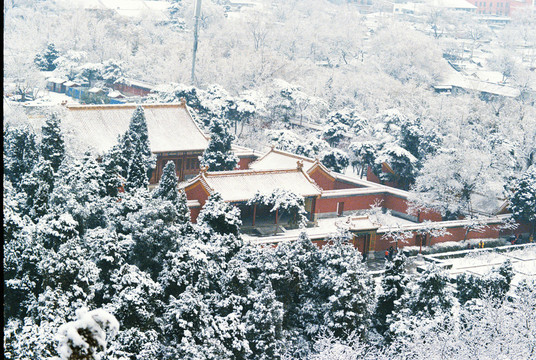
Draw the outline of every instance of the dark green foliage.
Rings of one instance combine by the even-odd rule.
[[[59,57],[59,53],[54,44],[53,43],[49,43],[46,48],[43,52],[36,55],[34,59],[34,62],[40,70],[45,71],[52,71],[56,69],[56,65],[54,61]]]
[[[149,181],[147,175],[147,169],[144,165],[143,158],[142,154],[136,152],[131,159],[126,176],[125,186],[125,190],[130,191],[137,189],[145,189],[149,185]]]
[[[229,125],[227,121],[217,118],[213,118],[210,125],[210,141],[201,159],[201,166],[207,166],[209,171],[217,171],[234,170],[238,162],[237,156],[232,152],[231,147],[234,137],[230,132]]]
[[[382,291],[378,296],[376,307],[373,318],[375,326],[379,333],[382,334],[387,331],[390,323],[390,317],[395,309],[395,302],[397,301],[404,295],[409,279],[405,273],[406,259],[402,253],[398,253],[394,258],[392,262],[387,262],[383,278],[381,283]]]
[[[45,123],[42,128],[42,137],[40,149],[41,149],[41,154],[44,159],[50,161],[52,167],[55,173],[61,164],[65,156],[65,146],[61,128],[60,127],[60,119],[56,114],[52,114],[47,118]]]
[[[48,209],[49,198],[54,186],[54,173],[50,161],[43,160],[36,164],[31,173],[25,175],[22,180],[21,187],[25,193],[26,201],[24,213],[30,215],[34,220],[46,214]]]
[[[408,298],[408,307],[412,314],[416,314],[423,315],[430,318],[439,313],[447,311],[453,306],[452,298],[449,289],[447,288],[448,282],[448,276],[436,266],[429,266],[416,282],[416,286]]]
[[[239,234],[239,230],[241,225],[240,213],[239,209],[223,201],[221,196],[219,193],[215,193],[209,197],[205,203],[197,219],[198,224],[207,228],[207,227],[216,233],[221,234],[232,234],[236,236]]]
[[[514,184],[513,193],[510,199],[510,208],[516,220],[531,222],[533,223],[533,227],[532,232],[534,233],[536,225],[536,165],[532,165]]]
[[[125,180],[125,187],[130,190],[147,186],[154,167],[155,160],[150,150],[147,126],[143,108],[138,105],[130,121],[129,127],[124,135],[119,138],[119,143],[110,150],[105,156],[103,161],[103,165],[107,172],[114,172]],[[113,194],[114,181],[107,181],[108,193]]]
[[[126,218],[128,225],[126,229],[131,235],[134,243],[131,255],[131,263],[135,264],[143,271],[148,272],[155,279],[163,267],[163,260],[168,252],[176,250],[178,238],[182,224],[178,223],[179,217],[176,208],[170,201],[148,201],[139,211],[129,214]]]
[[[20,189],[22,178],[31,172],[39,157],[38,149],[34,135],[29,128],[16,128],[14,129],[9,127],[4,130],[4,174],[16,190]]]
[[[173,161],[169,161],[165,166],[158,187],[152,192],[152,197],[170,201],[175,204],[178,216],[178,223],[184,225],[184,232],[191,232],[192,230],[190,222],[190,211],[187,204],[186,194],[178,189],[178,180],[176,173],[175,165]]]
[[[348,155],[344,152],[340,150],[336,149],[331,149],[330,151],[325,153],[321,160],[322,164],[332,171],[341,173],[348,167],[349,163],[349,159]]]
[[[457,295],[458,299],[462,305],[473,299],[489,299],[489,298],[501,301],[505,298],[506,294],[510,289],[511,282],[514,275],[511,262],[507,260],[498,268],[494,268],[487,274],[481,277],[464,273],[459,275],[456,279],[457,289]]]
[[[100,166],[91,154],[87,153],[83,158],[59,169],[54,190],[51,195],[51,205],[56,213],[70,213],[78,225],[77,230],[82,236],[86,230],[106,225],[105,211],[109,206],[110,199],[105,198],[106,193],[105,174]]]

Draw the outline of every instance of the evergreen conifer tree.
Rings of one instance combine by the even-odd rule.
[[[21,187],[21,181],[23,177],[31,172],[38,159],[38,150],[34,134],[28,127],[12,129],[8,127],[4,132],[4,173],[15,189],[19,190]]]
[[[235,168],[238,162],[237,156],[232,152],[231,147],[234,137],[230,132],[230,127],[227,121],[219,118],[213,118],[210,125],[210,141],[201,159],[201,166],[207,166],[209,171],[223,171],[236,169]]]
[[[155,159],[150,150],[147,125],[143,108],[139,105],[134,112],[129,124],[129,127],[123,136],[119,137],[117,145],[112,148],[104,158],[104,167],[108,173],[119,172],[116,174],[123,177],[128,184],[124,184],[131,189],[143,187],[150,177],[155,164]],[[108,185],[108,192],[113,195],[113,191],[114,181],[107,181]]]
[[[184,231],[191,232],[190,215],[190,211],[187,204],[186,194],[178,189],[178,179],[176,175],[175,165],[173,161],[169,161],[165,166],[158,187],[153,191],[152,196],[154,198],[159,198],[165,200],[171,201],[176,207],[178,215],[178,223],[185,225]]]
[[[532,223],[532,234],[536,233],[536,165],[532,165],[521,177],[520,179],[515,182],[512,196],[510,199],[510,208],[516,220]]]
[[[50,161],[54,172],[57,172],[59,167],[61,164],[65,155],[65,146],[61,128],[60,127],[60,120],[56,114],[53,114],[48,117],[42,128],[41,154],[44,159]]]
[[[374,284],[365,267],[361,262],[362,257],[358,249],[348,242],[348,234],[340,234],[344,236],[335,239],[330,243],[322,248],[320,252],[321,259],[317,272],[317,279],[313,287],[314,291],[311,298],[319,302],[320,318],[319,329],[328,331],[338,338],[344,339],[351,334],[364,340],[370,325],[371,311],[374,295]]]
[[[219,193],[214,193],[206,201],[197,219],[197,222],[201,228],[204,226],[218,234],[231,234],[238,236],[240,227],[242,224],[240,217],[240,210],[237,208],[224,201]]]
[[[26,197],[25,213],[29,215],[34,219],[41,217],[47,213],[50,194],[52,193],[54,182],[54,173],[50,161],[42,160],[37,164],[35,165],[33,171],[22,178],[22,189],[24,190]]]
[[[142,189],[146,188],[149,184],[146,168],[144,165],[143,157],[141,153],[135,152],[130,160],[126,178],[125,186],[125,190],[130,191],[137,189]]]
[[[381,283],[382,291],[378,296],[376,307],[373,318],[374,324],[378,332],[381,334],[388,330],[391,319],[389,319],[395,308],[395,302],[399,300],[404,294],[409,280],[405,273],[406,258],[403,254],[399,253],[394,258],[392,262],[387,262],[384,274]]]

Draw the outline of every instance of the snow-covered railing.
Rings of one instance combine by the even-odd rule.
[[[474,223],[476,219],[466,219],[462,220],[454,220],[435,222],[431,223],[438,228],[442,227],[447,228],[462,227],[470,225]],[[509,214],[508,214],[491,217],[485,218],[481,218],[477,219],[480,224],[487,225],[496,225],[504,223],[504,221],[510,218],[512,216]],[[408,224],[397,227],[397,230],[404,231],[414,231],[423,230],[430,227],[430,223],[424,223]],[[391,229],[388,227],[382,227],[376,232],[381,233],[386,233]]]

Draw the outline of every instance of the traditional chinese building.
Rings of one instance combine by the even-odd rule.
[[[159,180],[165,165],[169,160],[175,163],[178,178],[182,181],[196,176],[200,170],[199,158],[207,147],[209,139],[194,122],[184,102],[176,104],[142,104],[146,118],[150,148],[157,158],[156,167],[150,180],[150,184],[156,184]],[[67,105],[67,115],[61,122],[67,133],[74,132],[76,138],[86,146],[94,150],[98,155],[102,155],[111,149],[118,141],[118,137],[124,134],[128,128],[132,116],[138,104],[116,104],[112,105]]]

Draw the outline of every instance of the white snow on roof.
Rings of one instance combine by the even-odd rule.
[[[253,171],[249,170],[222,172],[211,172],[200,175],[210,188],[214,191],[220,193],[224,201],[236,202],[250,200],[259,190],[263,193],[269,193],[278,188],[293,192],[298,195],[305,197],[321,195],[321,191],[303,171],[295,170],[263,171]]]
[[[149,141],[152,152],[195,151],[205,150],[209,141],[194,122],[186,108],[177,104],[152,104],[143,106],[148,128]],[[68,106],[68,115],[62,121],[68,129],[72,129],[76,133],[80,140],[101,154],[107,151],[116,144],[119,136],[124,134],[128,128],[130,120],[137,106],[132,104],[124,105],[90,105]]]
[[[257,170],[285,169],[297,169],[297,161],[303,161],[303,167],[306,172],[314,165],[314,160],[309,158],[282,151],[281,150],[271,149],[268,153],[264,155],[256,161],[251,163],[249,166],[250,169]]]
[[[445,78],[436,85],[442,88],[446,86],[450,86],[462,88],[466,90],[469,90],[497,95],[501,96],[514,98],[520,95],[520,91],[517,89],[512,87],[489,82],[482,81],[478,79],[468,77],[452,69],[451,69]]]
[[[62,84],[66,82],[68,80],[66,79],[54,78],[50,78],[46,80],[49,81],[47,82],[58,84]]]

